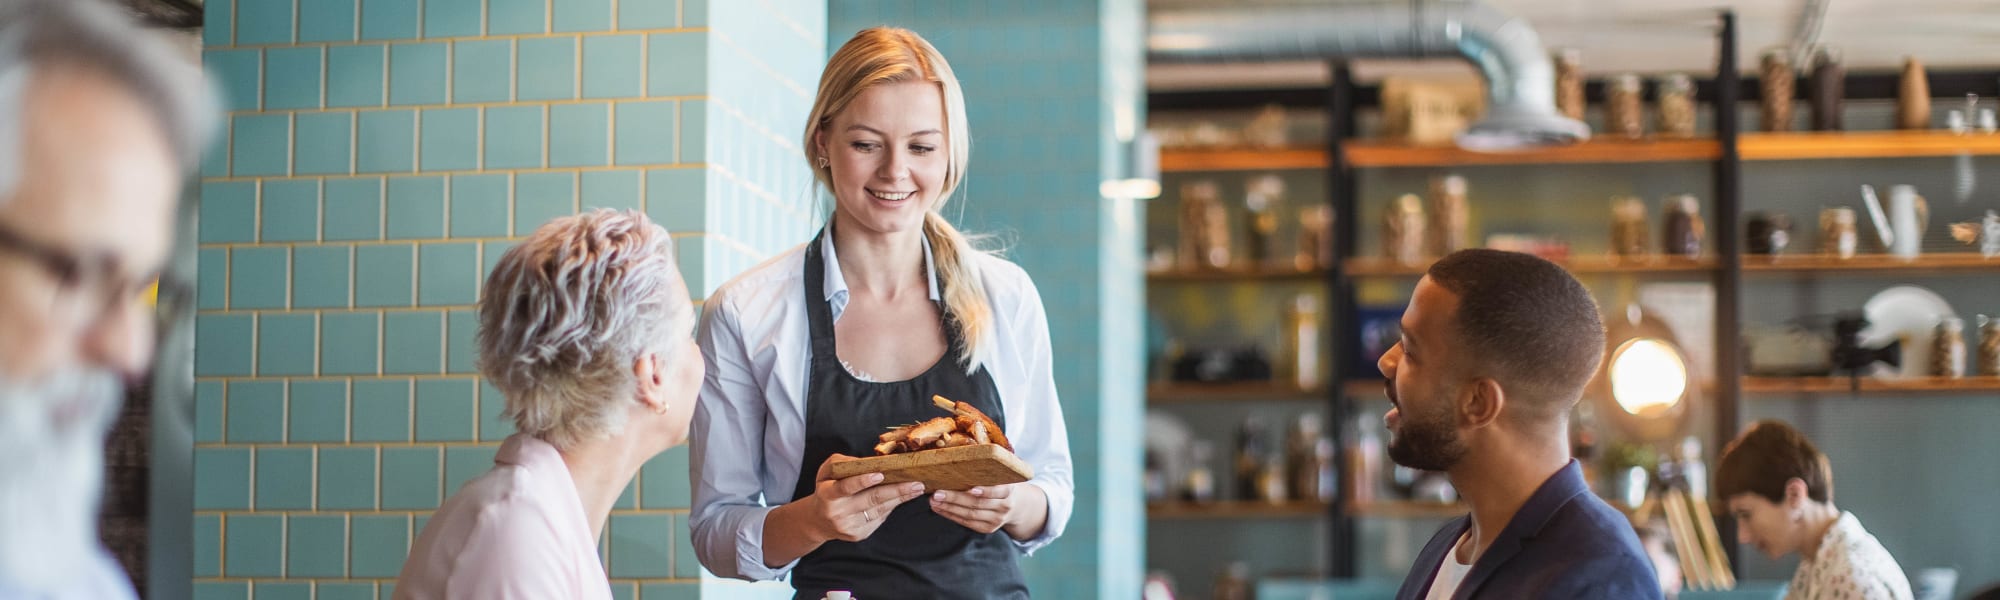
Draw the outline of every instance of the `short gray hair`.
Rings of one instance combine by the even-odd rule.
[[[513,419],[519,432],[539,437],[562,449],[582,440],[621,432],[636,386],[632,370],[634,360],[650,352],[663,352],[668,360],[688,360],[671,354],[674,340],[693,331],[692,299],[675,291],[674,283],[681,280],[669,233],[639,212],[600,209],[551,221],[503,255],[488,278],[479,302],[478,362],[481,373],[507,398],[503,417]]]
[[[121,84],[150,109],[183,169],[191,170],[207,147],[219,116],[217,97],[196,64],[176,58],[176,50],[155,34],[136,27],[131,18],[101,0],[0,0],[0,202],[10,197],[22,174],[22,136],[29,117],[22,112],[36,68],[58,65],[92,69]]]

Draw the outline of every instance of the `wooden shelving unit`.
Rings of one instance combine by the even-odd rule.
[[[1890,380],[1864,377],[1860,379],[1860,391],[1864,393],[2000,393],[2000,377],[1988,376],[1969,376],[1962,378],[1948,378],[1934,377]],[[1766,394],[1842,394],[1850,392],[1852,381],[1846,377],[1744,377],[1742,381],[1742,388],[1745,393]]]
[[[1960,154],[1987,155],[2000,154],[2000,135],[1975,133],[1960,135],[1945,131],[1848,131],[1840,132],[1741,133],[1738,142],[1739,155],[1745,161],[1887,158],[1949,156]]]
[[[1257,519],[1280,518],[1320,518],[1329,514],[1330,504],[1322,502],[1295,501],[1280,503],[1271,503],[1259,501],[1218,501],[1207,503],[1171,502],[1148,504],[1147,517],[1154,519]]]
[[[1322,169],[1328,167],[1328,155],[1325,147],[1315,148],[1277,149],[1179,149],[1162,151],[1160,158],[1160,170],[1164,173],[1187,172],[1259,170],[1296,169]]]
[[[1179,269],[1155,271],[1149,271],[1146,276],[1149,283],[1244,281],[1314,281],[1327,278],[1327,271],[1269,268],[1253,268],[1247,269],[1237,268],[1235,269],[1203,270],[1189,270]]]
[[[1704,161],[1717,160],[1721,155],[1720,144],[1712,139],[1619,140],[1607,138],[1595,138],[1582,144],[1503,152],[1481,152],[1462,149],[1455,146],[1420,146],[1381,140],[1354,140],[1345,143],[1343,149],[1348,162],[1352,167],[1420,167],[1435,166],[1557,164],[1570,163],[1632,163]]]
[[[1911,260],[1883,254],[1861,254],[1844,260],[1836,255],[1812,254],[1767,256],[1747,255],[1743,258],[1742,267],[1745,272],[1772,273],[1818,273],[1903,275],[1916,272],[2000,270],[2000,257],[1989,259],[1973,252],[1927,253]]]
[[[1211,384],[1197,383],[1158,383],[1149,385],[1147,389],[1148,403],[1235,402],[1266,401],[1323,401],[1327,395],[1325,389],[1307,389],[1279,382],[1236,382]]]
[[[1718,267],[1717,261],[1710,257],[1694,260],[1661,256],[1626,258],[1607,256],[1573,256],[1560,262],[1565,269],[1577,274],[1670,274],[1674,273],[1705,274],[1714,272]],[[1414,277],[1423,275],[1429,267],[1428,263],[1409,265],[1383,258],[1368,257],[1347,259],[1343,264],[1343,274],[1354,277]]]

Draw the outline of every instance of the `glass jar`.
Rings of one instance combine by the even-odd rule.
[[[1941,320],[1936,331],[1932,356],[1931,374],[1938,377],[1955,378],[1963,377],[1966,353],[1962,318],[1949,317]]]
[[[1556,71],[1556,103],[1558,112],[1569,119],[1583,120],[1586,105],[1585,92],[1585,83],[1580,64],[1581,58],[1580,51],[1568,47],[1557,52],[1553,58]]]
[[[1785,131],[1790,130],[1796,78],[1787,48],[1772,48],[1763,54],[1760,71],[1760,102],[1761,130],[1766,131]]]
[[[1699,258],[1705,233],[1705,223],[1699,214],[1700,207],[1698,199],[1694,195],[1682,194],[1668,197],[1666,204],[1666,212],[1664,228],[1663,249],[1665,254],[1689,259]]]
[[[1427,223],[1421,198],[1413,194],[1406,194],[1397,198],[1385,213],[1383,239],[1385,256],[1403,265],[1417,265],[1423,261]]]
[[[1429,214],[1431,229],[1429,238],[1431,255],[1441,257],[1468,247],[1469,205],[1466,179],[1461,175],[1445,175],[1432,178],[1430,182],[1430,199]]]
[[[1674,73],[1661,78],[1657,84],[1657,124],[1659,133],[1662,137],[1679,138],[1690,138],[1695,135],[1696,121],[1696,110],[1695,89],[1691,78],[1687,74]]]
[[[1622,196],[1613,199],[1611,242],[1613,254],[1622,257],[1639,257],[1647,255],[1647,210],[1643,201],[1636,197]]]
[[[1612,79],[1606,89],[1605,128],[1609,135],[1635,139],[1644,136],[1644,128],[1641,79],[1635,74],[1621,74]]]
[[[1858,235],[1856,225],[1856,212],[1851,207],[1831,207],[1820,210],[1821,253],[1844,259],[1850,259],[1855,255],[1858,243]]]
[[[2000,376],[2000,318],[1992,318],[1985,315],[1979,315],[1977,321],[1979,328],[1979,343],[1977,357],[1977,374],[1983,376]]]

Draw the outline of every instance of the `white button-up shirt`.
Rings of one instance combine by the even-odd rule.
[[[706,301],[697,337],[708,367],[689,436],[693,493],[690,523],[695,551],[703,565],[716,575],[751,580],[772,580],[786,576],[798,561],[774,568],[764,565],[762,544],[766,517],[773,507],[791,500],[801,470],[804,451],[811,350],[804,276],[805,244],[751,269],[725,285]],[[1046,524],[1040,536],[1015,545],[1026,554],[1060,536],[1071,514],[1074,499],[1071,462],[1065,424],[1053,379],[1047,317],[1036,287],[1022,268],[994,256],[974,254],[993,313],[993,357],[985,364],[1002,400],[1007,433],[1017,455],[1036,470],[1029,483],[1044,491],[1049,503]],[[830,235],[820,242],[825,266],[824,298],[837,322],[849,301],[849,289],[840,270]],[[940,297],[927,243],[924,259],[933,301]]]
[[[1832,527],[1825,533],[1814,556],[1803,557],[1786,594],[1787,600],[1911,600],[1913,593],[1903,570],[1876,538],[1867,532],[1851,512],[1843,512]]]

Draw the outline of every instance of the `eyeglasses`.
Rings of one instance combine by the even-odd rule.
[[[8,251],[22,256],[35,263],[56,280],[57,290],[52,300],[52,312],[101,317],[109,316],[145,295],[153,295],[158,277],[124,278],[116,257],[104,256],[85,257],[32,239],[10,228],[0,225],[0,251]],[[96,313],[81,313],[93,309]]]

